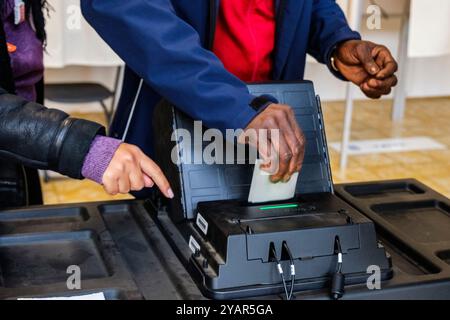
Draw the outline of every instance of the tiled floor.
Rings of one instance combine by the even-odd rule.
[[[405,118],[402,124],[395,124],[390,120],[391,101],[361,101],[356,104],[353,121],[352,140],[365,139],[376,139],[421,136],[428,136],[447,146],[448,150],[424,151],[378,154],[350,156],[347,171],[340,171],[339,166],[339,153],[330,150],[333,176],[335,183],[391,179],[416,178],[444,195],[450,197],[450,98],[436,98],[434,99],[412,99],[408,101]],[[324,109],[328,142],[341,140],[343,116],[343,102],[326,103]]]
[[[350,156],[348,169],[342,172],[339,168],[339,153],[331,149],[330,152],[334,183],[409,178],[416,178],[444,195],[450,197],[450,98],[436,98],[434,99],[412,99],[408,101],[406,116],[402,124],[394,124],[390,119],[391,101],[361,101],[356,103],[353,121],[352,139],[375,139],[420,136],[428,136],[447,146],[448,150],[411,152]],[[76,202],[98,201],[129,198],[129,196],[122,196],[110,197],[104,193],[102,187],[88,181],[77,181],[65,179],[58,179],[43,184],[45,204]],[[344,102],[328,102],[323,105],[328,142],[340,141],[344,114]],[[102,119],[101,114],[88,114],[87,118],[98,121]]]

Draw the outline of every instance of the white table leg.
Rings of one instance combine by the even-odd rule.
[[[345,170],[347,166],[348,158],[348,146],[350,141],[351,133],[351,129],[353,110],[354,101],[353,100],[355,87],[350,83],[347,84],[346,95],[345,118],[344,120],[342,140],[340,154],[340,169]],[[360,31],[361,29],[362,18],[364,13],[364,1],[360,0],[351,0],[350,5],[350,16],[349,23],[352,28],[357,31]]]
[[[398,58],[399,70],[397,75],[399,80],[397,87],[395,88],[394,95],[392,111],[392,121],[397,122],[402,121],[404,117],[406,102],[406,81],[407,77],[408,57],[408,49],[409,27],[409,14],[410,0],[406,0],[405,7],[405,13],[402,19],[402,27],[399,39],[399,47]]]
[[[345,115],[343,127],[343,132],[341,145],[340,162],[340,169],[344,171],[347,167],[348,159],[348,147],[350,142],[351,134],[351,130],[353,110],[354,103],[353,99],[355,87],[349,82],[346,87],[346,96]]]

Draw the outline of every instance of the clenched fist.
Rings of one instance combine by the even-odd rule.
[[[397,63],[388,49],[384,46],[367,41],[353,40],[349,40],[339,45],[336,49],[334,56],[335,66],[344,77],[348,80],[359,86],[368,98],[378,99],[383,95],[388,95],[397,83],[397,77],[394,75],[398,68]]]

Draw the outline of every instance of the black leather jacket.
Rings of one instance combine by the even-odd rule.
[[[12,160],[30,167],[53,170],[73,178],[82,178],[81,171],[84,159],[95,136],[101,134],[105,134],[104,128],[99,124],[85,120],[72,118],[67,114],[59,110],[49,109],[37,103],[29,102],[14,95],[9,94],[4,90],[0,88],[0,158]]]
[[[104,133],[104,127],[89,121],[70,118],[66,113],[56,110],[48,109],[37,103],[31,103],[9,93],[15,93],[15,85],[2,21],[0,18],[0,208],[42,204],[41,188],[37,171],[29,167],[54,170],[73,178],[82,178],[81,170],[85,156],[95,135]],[[44,18],[41,8],[43,1],[26,1],[33,12],[32,16],[38,39],[45,41]],[[43,102],[43,79],[36,85],[37,101]],[[3,10],[4,0],[0,0],[0,11]]]

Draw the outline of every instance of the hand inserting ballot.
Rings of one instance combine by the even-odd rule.
[[[239,138],[239,143],[247,143],[257,148],[259,153],[263,158],[265,164],[261,168],[270,172],[272,182],[276,183],[281,181],[285,182],[289,181],[294,173],[300,172],[304,158],[306,141],[304,134],[297,122],[294,111],[290,106],[282,104],[271,104],[266,109],[253,119]],[[261,130],[268,133],[261,135]]]

